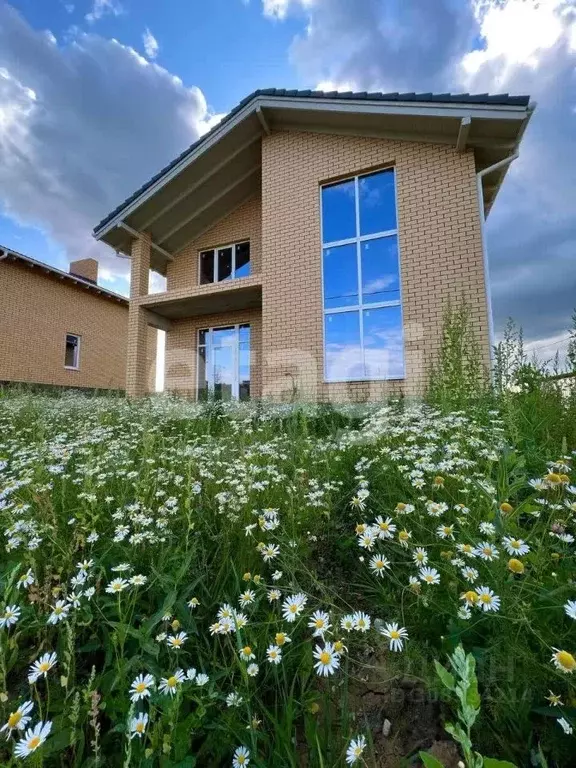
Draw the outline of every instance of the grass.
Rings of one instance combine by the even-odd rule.
[[[434,666],[459,646],[474,656],[482,707],[471,733],[475,751],[518,764],[572,766],[576,740],[563,730],[576,726],[575,442],[572,398],[540,381],[495,395],[482,388],[457,411],[439,397],[435,406],[401,403],[332,407],[301,405],[193,403],[163,397],[133,403],[120,398],[10,394],[0,399],[0,521],[3,538],[0,571],[0,724],[23,725],[10,715],[31,701],[29,728],[50,721],[49,735],[6,728],[0,747],[0,765],[16,766],[18,743],[29,764],[49,766],[236,766],[333,768],[349,764],[379,766],[379,736],[358,704],[364,685],[403,677],[425,685],[431,698],[441,695]],[[56,663],[35,681],[31,666],[54,652]],[[140,675],[153,677],[136,701],[133,693]]]

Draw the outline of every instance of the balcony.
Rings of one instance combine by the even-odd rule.
[[[145,308],[168,320],[176,320],[188,317],[222,313],[253,308],[260,308],[262,304],[262,282],[260,274],[247,277],[178,289],[137,298],[132,301]]]

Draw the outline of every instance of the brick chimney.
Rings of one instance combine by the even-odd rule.
[[[90,258],[82,259],[71,262],[69,266],[69,272],[70,274],[81,278],[92,283],[97,284],[98,276],[98,264],[97,260]]]

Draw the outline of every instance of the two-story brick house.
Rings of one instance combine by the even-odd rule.
[[[194,395],[300,397],[319,400],[376,398],[388,393],[418,394],[422,389],[428,364],[439,348],[443,310],[448,299],[467,301],[487,364],[490,352],[491,318],[483,224],[533,111],[526,96],[334,93],[271,90],[256,91],[228,114],[226,118],[97,225],[94,236],[132,257],[127,390],[132,396],[145,393],[146,327],[150,323],[167,331],[165,374],[167,389]],[[167,292],[147,296],[149,267],[167,276]]]

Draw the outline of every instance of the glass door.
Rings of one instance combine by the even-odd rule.
[[[198,345],[198,399],[215,399],[219,400],[248,399],[250,395],[250,326],[246,324],[199,330]]]

